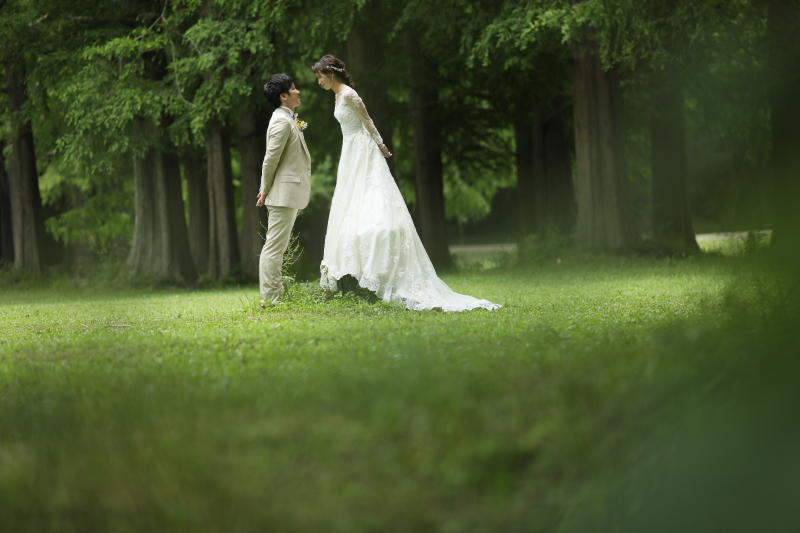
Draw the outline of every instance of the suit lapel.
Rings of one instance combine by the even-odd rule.
[[[294,119],[290,117],[280,108],[279,108],[274,111],[274,113],[281,113],[285,119],[289,121],[299,137],[305,154],[309,161],[311,160],[309,151],[305,142],[302,132],[297,125]]]
[[[300,136],[301,143],[303,147],[305,153],[309,160],[310,162],[310,154],[304,139],[303,133],[301,132],[298,127],[298,132]]]
[[[310,154],[304,139],[304,135],[293,118],[290,118],[290,120],[294,126],[295,130],[298,134],[304,151],[310,162]]]

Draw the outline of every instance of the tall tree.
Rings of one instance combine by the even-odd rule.
[[[4,140],[0,140],[0,266],[7,264],[13,264],[14,260],[14,248],[11,209],[9,185],[5,162],[4,152],[6,144]]]
[[[189,248],[189,242],[185,219],[185,211],[181,192],[179,160],[177,156],[154,147],[148,150],[143,157],[134,158],[134,169],[136,216],[132,245],[127,264],[129,274],[138,277],[147,277],[173,280],[190,283],[196,280],[197,274]]]
[[[210,236],[209,217],[209,203],[207,179],[207,171],[205,159],[205,153],[188,146],[184,151],[182,162],[187,185],[187,196],[189,217],[188,226],[190,250],[197,270],[201,273],[206,273],[208,269]]]
[[[518,244],[521,246],[527,236],[537,231],[538,227],[537,213],[535,207],[537,195],[537,158],[535,138],[536,125],[532,109],[532,102],[523,102],[522,109],[517,109],[515,113],[514,127],[515,147],[515,158],[517,178],[516,197]]]
[[[617,0],[536,0],[529,2],[505,1],[482,31],[482,35],[472,53],[485,59],[490,53],[506,49],[503,56],[512,58],[547,43],[553,49],[559,47],[575,49],[573,60],[575,66],[572,95],[574,102],[578,213],[577,242],[579,246],[605,248],[618,246],[636,238],[626,191],[625,161],[620,123],[620,91],[617,78],[622,71],[629,73],[659,72],[673,64],[689,65],[716,36],[720,25],[739,19],[746,10],[749,0],[725,2],[695,2],[691,0],[642,1],[632,10],[630,3]],[[675,96],[681,87],[661,87],[660,78],[652,84],[651,100],[671,104],[671,112],[654,112],[651,127],[653,135],[653,198],[658,235],[696,247],[687,209],[685,135],[681,126],[683,105]],[[554,33],[559,37],[557,46],[548,40]],[[708,73],[708,61],[704,61],[703,72]]]
[[[771,246],[783,255],[800,262],[800,183],[800,88],[800,4],[797,0],[768,0],[769,75],[771,112],[770,116],[772,140],[772,169],[775,195],[774,208],[774,229]]]
[[[541,234],[546,226],[545,222],[547,195],[546,176],[545,111],[543,106],[530,101],[524,101],[516,112],[514,127],[516,146],[518,234],[521,245],[527,235]]]
[[[421,52],[418,43],[418,36],[409,30],[404,37],[405,48],[410,61],[409,76],[409,104],[413,134],[414,156],[414,178],[416,193],[420,237],[431,260],[437,269],[451,269],[453,265],[449,252],[445,214],[441,136],[441,125],[437,116],[439,95],[436,84],[436,65]]]
[[[550,103],[531,105],[527,113],[518,109],[515,122],[516,154],[518,178],[517,186],[518,236],[521,241],[530,234],[545,236],[552,230],[563,235],[571,232],[575,222],[575,203],[572,179],[571,148],[567,113],[569,109],[564,106],[561,98],[554,98]]]
[[[524,3],[500,2],[493,11],[479,15],[484,23],[475,26],[470,61],[478,61],[492,71],[503,69],[501,81],[496,89],[500,101],[508,106],[508,112],[512,115],[516,140],[517,184],[516,197],[518,217],[518,240],[522,243],[527,235],[534,234],[545,235],[551,228],[565,234],[572,231],[574,220],[574,201],[572,185],[571,154],[568,127],[570,80],[569,62],[561,33],[552,28],[539,29],[534,40],[529,42],[519,35],[521,25],[529,28],[547,3],[554,7],[556,2],[534,2]]]
[[[169,249],[172,257],[173,267],[183,280],[194,282],[197,278],[198,272],[192,258],[186,220],[186,211],[183,199],[181,178],[180,159],[173,149],[161,154],[163,158],[165,190],[168,234],[171,241]]]
[[[152,275],[160,277],[168,270],[165,262],[159,261],[166,246],[162,231],[166,223],[159,215],[157,196],[159,188],[157,184],[158,178],[156,174],[160,169],[163,173],[163,167],[158,168],[159,151],[151,147],[143,156],[134,158],[134,176],[135,194],[134,199],[136,216],[131,249],[127,261],[128,272],[132,275]]]
[[[652,75],[650,86],[650,122],[653,222],[654,239],[671,248],[680,248],[692,251],[699,251],[689,212],[687,185],[687,163],[686,130],[684,111],[684,98],[680,88],[680,74],[672,67]]]
[[[240,265],[240,258],[234,208],[234,196],[229,134],[225,128],[219,125],[211,129],[207,142],[207,156],[209,203],[209,227],[210,231],[208,275],[213,278],[226,278],[237,270]]]
[[[573,231],[576,220],[575,190],[573,184],[572,157],[572,138],[569,127],[569,115],[572,111],[565,103],[565,95],[554,99],[551,103],[548,119],[545,125],[545,146],[544,151],[546,155],[545,166],[547,197],[547,210],[546,221],[548,229],[552,228],[563,235],[569,234]]]
[[[24,115],[24,105],[27,97],[23,69],[19,63],[8,63],[6,67],[6,93],[11,121],[11,140],[12,154],[8,169],[15,261],[17,267],[37,273],[42,271],[44,256],[44,224],[34,141],[30,119]]]
[[[576,245],[585,249],[615,249],[637,240],[629,217],[627,171],[623,142],[620,94],[618,75],[614,69],[605,69],[601,61],[596,43],[588,41],[576,46],[575,53],[573,97],[575,138],[576,142],[576,195],[578,210],[576,233]]]

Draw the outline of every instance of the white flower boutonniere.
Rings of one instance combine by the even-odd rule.
[[[308,123],[304,121],[299,120],[295,114],[294,121],[295,123],[300,130],[300,131],[304,131],[308,126]]]

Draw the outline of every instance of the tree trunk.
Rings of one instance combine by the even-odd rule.
[[[393,127],[385,71],[384,38],[381,34],[383,3],[374,1],[366,4],[360,13],[363,18],[352,28],[347,41],[347,69],[353,73],[359,94],[364,101],[371,118],[387,146],[392,150],[392,137]],[[387,159],[392,174],[395,178],[394,159]]]
[[[517,178],[516,197],[517,219],[517,236],[518,246],[522,246],[527,236],[535,231],[535,220],[533,206],[535,202],[534,186],[535,174],[534,169],[535,165],[534,148],[534,127],[533,118],[529,108],[517,110],[514,130],[516,149],[515,157]]]
[[[210,278],[220,279],[228,277],[238,269],[240,262],[234,207],[234,195],[232,175],[229,134],[221,127],[216,127],[211,130],[207,143],[208,186],[209,198],[209,257],[208,274]]]
[[[12,141],[12,157],[9,163],[8,175],[9,195],[10,199],[15,263],[17,267],[37,273],[42,271],[44,256],[44,228],[43,213],[39,186],[33,135],[30,121],[21,119],[20,115],[22,107],[26,99],[24,76],[22,70],[11,65],[6,65],[6,91],[11,119]]]
[[[545,141],[546,107],[540,104],[533,107],[533,115],[532,143],[533,159],[533,190],[532,217],[533,225],[531,229],[541,236],[545,233],[547,224],[546,217],[546,208],[548,200],[548,192],[546,184],[547,155]]]
[[[14,262],[14,246],[9,183],[5,163],[4,150],[6,145],[5,141],[0,139],[0,267]]]
[[[523,108],[517,110],[517,115],[514,127],[516,150],[517,184],[518,237],[520,245],[530,234],[541,234],[545,226],[544,221],[547,193],[545,179],[546,160],[544,126],[544,110],[541,105],[533,106],[524,104]]]
[[[627,192],[627,171],[622,140],[622,131],[618,80],[613,70],[604,71],[595,45],[590,49],[580,48],[575,51],[574,80],[574,113],[576,148],[576,191],[578,211],[576,234],[576,246],[585,249],[614,249],[636,241],[635,230],[629,220],[630,216]]]
[[[191,149],[182,156],[182,161],[187,184],[189,215],[188,233],[190,249],[197,271],[203,273],[208,271],[210,233],[209,228],[209,203],[205,154],[198,153]]]
[[[437,119],[437,108],[438,94],[435,87],[435,70],[419,52],[416,39],[410,32],[405,37],[405,46],[413,66],[409,73],[409,88],[410,110],[413,134],[415,181],[416,196],[421,239],[432,262],[438,270],[450,269],[453,265],[452,259],[449,253],[444,205],[443,172],[440,123]]]
[[[782,255],[800,262],[800,188],[800,151],[798,147],[800,140],[800,68],[800,13],[796,3],[788,0],[770,0],[768,11],[769,54],[772,145],[772,164],[774,191],[775,196],[773,214],[774,223],[771,247]]]
[[[655,76],[650,85],[650,116],[653,226],[654,238],[668,248],[685,249],[692,251],[699,251],[689,213],[687,186],[687,169],[686,134],[683,99],[678,83],[678,75],[672,69]]]
[[[176,281],[181,283],[192,282],[197,279],[197,273],[191,258],[189,247],[180,182],[180,168],[177,156],[161,152],[155,148],[150,148],[144,157],[134,159],[135,206],[136,213],[133,242],[127,263],[128,273],[134,277],[142,277]]]
[[[256,198],[260,185],[262,167],[265,150],[265,137],[266,125],[263,120],[259,120],[259,111],[255,109],[247,109],[240,115],[239,128],[239,149],[241,168],[242,228],[240,244],[242,255],[242,271],[250,277],[254,279],[258,277],[258,268],[260,252],[264,243],[267,224],[267,209],[263,207],[256,207]]]
[[[547,225],[563,235],[571,233],[574,228],[576,215],[575,196],[572,178],[572,166],[570,136],[568,121],[568,110],[562,110],[561,102],[554,102],[555,114],[547,121],[545,135],[547,207]]]
[[[174,277],[189,282],[197,281],[198,273],[192,257],[186,219],[186,209],[183,199],[180,169],[180,159],[176,153],[162,153],[163,169],[162,177],[166,195],[166,208],[168,216],[167,232],[170,240],[168,251],[171,255],[170,277]]]
[[[157,192],[155,173],[157,151],[150,148],[143,157],[135,157],[133,163],[134,185],[135,195],[134,200],[135,214],[134,229],[131,249],[127,261],[127,268],[129,276],[133,277],[148,276],[159,276],[160,272],[157,266],[157,258],[164,247],[162,241],[164,235],[160,230],[159,224]]]
[[[518,120],[515,125],[515,133],[517,148],[517,170],[518,174],[517,203],[519,215],[519,233],[521,238],[534,233],[544,237],[551,229],[562,234],[570,233],[574,226],[575,206],[567,115],[558,101],[554,101],[552,106],[537,105],[532,108],[518,110]]]

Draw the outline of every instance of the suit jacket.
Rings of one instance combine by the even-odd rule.
[[[277,108],[273,113],[267,131],[267,148],[263,163],[260,192],[266,192],[265,205],[304,209],[308,204],[310,196],[311,174],[311,159],[302,133],[285,109]]]

